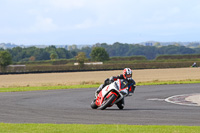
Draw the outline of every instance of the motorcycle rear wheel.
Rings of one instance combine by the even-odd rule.
[[[117,96],[113,94],[109,97],[109,98],[105,100],[99,108],[99,109],[104,110],[105,109],[112,104],[113,101],[115,100]]]

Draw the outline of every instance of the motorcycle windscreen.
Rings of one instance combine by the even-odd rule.
[[[119,90],[121,94],[126,95],[128,94],[128,82],[126,80],[122,79],[120,80],[119,81],[119,86],[120,86]]]
[[[128,82],[124,79],[120,79],[120,89],[127,88],[128,86]]]

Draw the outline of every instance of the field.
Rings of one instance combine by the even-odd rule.
[[[9,75],[0,75],[0,88],[9,87],[31,86],[44,86],[75,85],[101,83],[107,78],[116,75],[116,76],[122,73],[122,70],[119,70],[115,71],[103,71],[83,72],[77,72],[57,73],[33,74],[29,74]],[[137,83],[141,82],[156,81],[172,81],[187,80],[200,79],[200,68],[174,68],[170,69],[149,69],[137,70],[133,70],[133,78]]]

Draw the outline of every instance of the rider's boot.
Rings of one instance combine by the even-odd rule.
[[[101,84],[97,90],[96,90],[95,94],[95,98],[97,98],[98,94],[103,88],[104,84]]]
[[[124,99],[124,97],[122,100],[117,103],[117,105],[119,109],[123,109],[125,104]]]

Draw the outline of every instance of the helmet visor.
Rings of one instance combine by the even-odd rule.
[[[132,74],[127,74],[126,76],[127,78],[131,78],[132,76]]]

